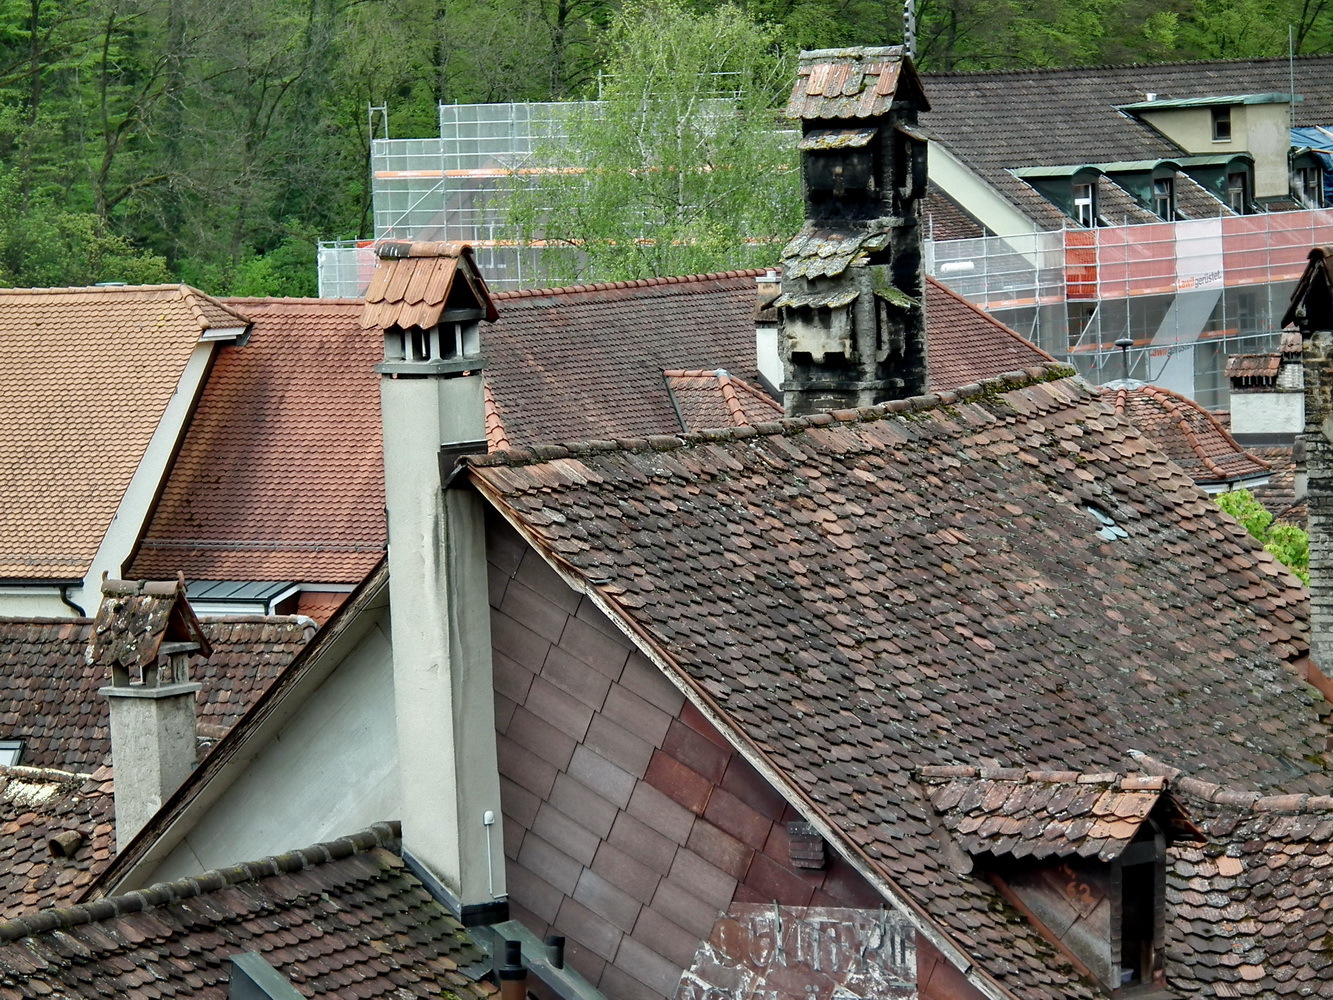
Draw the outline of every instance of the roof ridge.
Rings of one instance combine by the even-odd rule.
[[[959,765],[924,765],[917,769],[917,777],[923,781],[968,778],[997,781],[1008,781],[1028,783],[1065,783],[1114,785],[1124,791],[1165,791],[1169,780],[1165,775],[1149,775],[1131,772],[1083,772],[1071,770],[1059,770],[991,767]]]
[[[1204,60],[1180,60],[1163,62],[1097,63],[1057,67],[1034,67],[999,70],[961,70],[938,72],[925,72],[921,74],[924,80],[950,78],[973,78],[987,76],[1027,76],[1076,72],[1085,72],[1089,70],[1171,68],[1180,67],[1252,65],[1256,63],[1270,63],[1287,64],[1289,57],[1278,56],[1246,59]],[[1296,61],[1310,61],[1333,58],[1328,54],[1303,54],[1294,56]]]
[[[212,324],[205,314],[201,305],[200,299],[206,300],[223,312],[239,320],[246,326],[251,325],[251,320],[214,297],[193,286],[181,282],[178,286],[182,299],[191,310],[202,331],[212,330]]]
[[[1238,453],[1267,469],[1271,464],[1251,454],[1239,444],[1211,411],[1169,388],[1152,384],[1146,384],[1142,387],[1146,393],[1159,399],[1169,414],[1174,418],[1192,449],[1209,470],[1222,477],[1227,478],[1226,470],[1203,451],[1202,446],[1192,428],[1188,425],[1187,410],[1190,406],[1203,414],[1207,422],[1228,442],[1238,448]]]
[[[76,780],[83,783],[94,776],[90,773],[77,772],[51,767],[45,767],[12,764],[8,765],[0,765],[0,777],[10,776],[28,779],[36,779],[62,782]]]
[[[882,419],[892,414],[926,411],[994,393],[1024,389],[1040,383],[1071,377],[1077,373],[1068,365],[1049,363],[1003,374],[948,390],[895,400],[860,408],[828,411],[797,417],[784,417],[751,425],[684,433],[679,435],[652,435],[636,438],[527,445],[504,452],[467,456],[463,459],[469,467],[518,466],[578,455],[644,450],[671,451],[696,444],[720,444],[758,436],[774,436],[794,434],[811,427],[823,427],[836,423],[855,423]]]
[[[1138,764],[1147,772],[1160,774],[1169,781],[1173,789],[1214,804],[1240,807],[1255,812],[1300,813],[1326,811],[1333,811],[1333,795],[1315,795],[1308,793],[1294,793],[1275,795],[1264,795],[1258,791],[1246,791],[1185,774],[1179,769],[1140,751],[1129,751]]]
[[[88,924],[199,896],[219,889],[270,876],[296,872],[312,866],[335,861],[379,847],[396,848],[401,838],[401,825],[396,821],[373,824],[369,829],[341,838],[266,858],[146,887],[119,895],[62,908],[49,909],[0,923],[0,942],[8,942],[54,930]]]
[[[538,289],[526,289],[510,290],[493,293],[492,298],[496,300],[512,300],[570,294],[676,285],[723,279],[762,276],[773,268],[723,271],[681,276],[662,276],[642,279],[584,284]]]
[[[251,304],[262,305],[285,304],[314,305],[349,305],[364,306],[364,299],[348,297],[289,296],[214,296],[215,300],[224,304]]]

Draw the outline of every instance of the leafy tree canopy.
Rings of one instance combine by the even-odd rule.
[[[676,0],[627,4],[610,26],[610,50],[599,101],[571,106],[566,136],[540,147],[532,163],[522,164],[507,202],[510,220],[527,238],[568,245],[571,253],[545,255],[570,280],[625,280],[654,275],[698,273],[755,266],[773,261],[778,246],[796,231],[801,221],[798,176],[792,136],[777,134],[779,108],[795,68],[779,47],[777,30],[728,5],[697,13]]]
[[[1239,521],[1258,542],[1305,583],[1309,585],[1309,541],[1307,532],[1296,526],[1276,522],[1272,514],[1258,502],[1247,489],[1218,495],[1217,500],[1220,507]]]

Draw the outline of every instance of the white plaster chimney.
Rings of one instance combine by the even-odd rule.
[[[109,701],[116,820],[117,850],[124,848],[190,774],[196,762],[197,747],[195,698],[202,685],[189,680],[189,660],[194,654],[210,655],[211,649],[186,599],[183,580],[161,583],[106,580],[86,656],[89,666],[110,672],[110,685],[99,690]]]
[[[380,372],[389,549],[391,617],[404,850],[456,895],[465,925],[507,919],[503,849],[495,731],[483,501],[462,479],[450,482],[459,455],[486,450],[484,396],[479,339],[479,321],[495,318],[495,310],[467,247],[448,243],[389,243],[378,246],[379,265],[368,292],[361,326],[383,331],[385,353]]]

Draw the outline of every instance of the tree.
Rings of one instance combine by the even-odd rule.
[[[543,144],[531,162],[520,164],[507,205],[510,224],[525,238],[577,248],[577,253],[544,255],[557,277],[572,280],[619,280],[750,267],[774,262],[781,245],[800,225],[799,181],[793,137],[779,134],[776,110],[793,77],[792,67],[779,50],[775,28],[752,20],[731,4],[696,14],[676,0],[627,4],[610,28],[609,51],[600,101],[571,106],[564,136]]]
[[[1307,532],[1292,525],[1275,522],[1273,515],[1258,502],[1247,489],[1218,495],[1217,501],[1223,510],[1238,520],[1263,547],[1308,585],[1309,581],[1309,541]]]

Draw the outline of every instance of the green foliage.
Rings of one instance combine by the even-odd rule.
[[[776,134],[777,108],[795,69],[780,51],[774,27],[750,20],[729,4],[697,14],[675,0],[627,4],[610,29],[610,49],[600,102],[572,106],[566,139],[540,147],[533,164],[538,170],[517,175],[506,205],[510,223],[529,238],[578,248],[567,255],[546,254],[568,280],[619,280],[750,267],[773,262],[779,245],[800,227],[799,178],[791,136]]]
[[[1219,495],[1216,499],[1221,508],[1241,523],[1251,535],[1268,551],[1308,585],[1309,581],[1309,541],[1307,532],[1295,526],[1275,522],[1272,514],[1258,502],[1247,489]]]
[[[124,238],[109,232],[101,220],[91,213],[59,210],[46,196],[29,198],[26,212],[0,213],[0,287],[46,287],[91,284],[110,281],[143,284],[170,282],[171,276],[164,259],[141,251]],[[11,173],[0,175],[0,203],[15,204],[20,200],[17,180]]]

